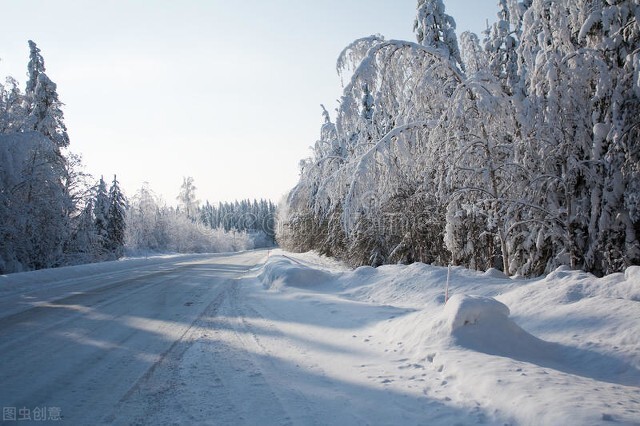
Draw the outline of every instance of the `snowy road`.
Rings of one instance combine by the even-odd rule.
[[[498,297],[512,306],[513,317],[546,341],[527,334],[506,317],[492,317],[488,328],[482,318],[457,334],[448,329],[449,319],[441,288],[448,270],[421,264],[347,270],[343,265],[311,255],[272,254],[265,267],[268,251],[254,251],[236,254],[196,255],[129,260],[0,276],[0,403],[4,424],[43,424],[40,420],[61,417],[62,423],[77,425],[112,424],[267,424],[405,425],[498,424],[640,424],[640,369],[637,358],[638,302],[640,298],[640,267],[600,281],[581,272],[556,271],[547,278],[525,282],[459,269],[453,275],[456,291]],[[562,319],[539,321],[560,314]],[[616,306],[615,316],[607,306]]]
[[[31,417],[54,414],[59,408],[62,419],[69,424],[90,424],[116,421],[121,423],[144,422],[148,414],[160,415],[166,411],[174,421],[189,423],[198,418],[200,407],[189,400],[185,409],[179,399],[194,389],[183,389],[179,375],[183,359],[207,333],[201,329],[209,317],[215,317],[223,304],[236,295],[237,278],[266,257],[266,252],[248,252],[243,254],[202,258],[186,261],[181,258],[138,264],[134,267],[60,280],[26,293],[9,292],[0,298],[0,403],[7,421],[14,407],[16,419]],[[207,386],[216,387],[215,382],[205,377],[202,392]],[[218,367],[196,364],[192,367],[206,369]],[[138,418],[131,417],[131,412],[140,413]],[[207,395],[193,395],[204,399]]]

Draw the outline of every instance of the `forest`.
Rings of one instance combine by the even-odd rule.
[[[28,79],[23,93],[20,89],[18,81],[8,76],[5,83],[0,85],[0,274],[118,259],[126,255],[147,255],[151,253],[183,253],[233,251],[273,245],[275,205],[269,201],[246,200],[212,206],[208,201],[203,205],[197,200],[193,178],[185,176],[177,197],[178,207],[169,206],[145,184],[131,198],[127,198],[116,176],[108,184],[102,176],[97,180],[85,171],[81,156],[69,150],[70,142],[56,85],[47,75],[43,56],[35,42],[29,41]]]
[[[301,161],[299,181],[279,209],[277,241],[286,249],[297,251],[313,250],[342,259],[354,266],[420,262],[441,265],[459,265],[480,270],[496,268],[508,275],[537,276],[562,265],[604,276],[640,263],[640,114],[640,2],[636,0],[499,0],[496,19],[481,36],[468,32],[456,35],[454,18],[447,14],[442,0],[418,0],[414,26],[416,41],[389,40],[377,35],[357,39],[344,48],[336,63],[344,89],[334,116],[322,105],[323,122],[310,158]]]

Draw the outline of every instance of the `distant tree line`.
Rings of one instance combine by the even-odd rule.
[[[468,31],[456,38],[454,18],[446,14],[442,0],[418,0],[414,29],[418,43],[373,36],[355,40],[340,54],[337,66],[345,85],[334,122],[323,106],[324,121],[311,158],[302,161],[300,179],[279,211],[278,240],[285,248],[302,251],[312,249],[342,258],[354,265],[416,262],[462,265],[483,270],[494,266],[509,275],[537,276],[562,264],[599,274],[609,274],[640,263],[640,35],[637,0],[499,0],[498,20],[480,37]]]
[[[199,208],[200,221],[211,228],[222,228],[226,231],[236,231],[252,233],[262,232],[271,244],[275,244],[275,227],[274,220],[276,212],[276,205],[270,201],[262,199],[260,201],[247,199],[245,200],[230,202],[221,202],[216,206],[212,205],[207,201],[203,206]]]
[[[145,184],[134,196],[127,211],[126,249],[133,253],[164,252],[205,252],[236,251],[274,245],[273,219],[275,215],[275,206],[272,202],[264,200],[251,202],[247,200],[221,203],[216,207],[207,201],[201,207],[196,195],[196,188],[192,177],[185,177],[180,189],[177,208],[168,206]]]

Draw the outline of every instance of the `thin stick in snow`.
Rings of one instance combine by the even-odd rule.
[[[445,304],[447,303],[449,296],[449,291],[450,273],[450,266],[452,265],[448,265],[447,275],[445,291]]]

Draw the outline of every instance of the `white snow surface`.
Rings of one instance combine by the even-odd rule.
[[[310,253],[294,254],[278,250],[260,250],[236,254],[155,257],[0,276],[0,406],[9,407],[56,406],[68,424],[302,424],[555,425],[640,424],[640,266],[602,278],[563,268],[537,280],[509,279],[497,271],[484,273],[451,267],[448,302],[444,303],[448,269],[421,264],[349,268],[339,262]]]
[[[313,318],[317,327],[302,327],[294,321],[282,322],[310,340],[340,346],[342,350],[332,354],[322,366],[327,375],[359,383],[364,387],[383,390],[388,394],[378,403],[388,407],[397,402],[394,398],[404,394],[410,401],[422,401],[424,410],[413,407],[398,415],[397,424],[507,424],[520,425],[640,424],[640,267],[629,267],[625,273],[599,278],[587,273],[560,268],[545,277],[529,280],[508,278],[498,271],[477,272],[455,267],[451,268],[450,299],[444,304],[447,269],[423,264],[362,267],[350,272],[330,261],[323,266],[321,257],[283,253],[271,256],[260,277],[264,286],[273,290],[272,299],[289,301],[278,306],[282,315],[292,316],[292,308]],[[370,417],[372,423],[394,423],[393,418]]]

